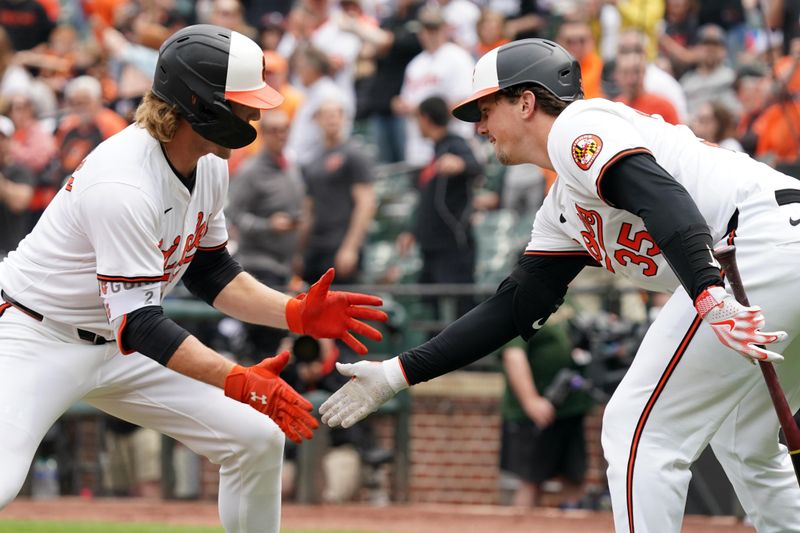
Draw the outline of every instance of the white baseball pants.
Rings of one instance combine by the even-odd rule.
[[[219,507],[222,525],[230,533],[278,533],[280,520],[280,486],[284,435],[274,422],[249,406],[226,397],[222,390],[174,372],[138,353],[122,357],[113,343],[96,347],[78,339],[74,329],[39,323],[11,306],[0,317],[0,510],[15,498],[23,483],[38,445],[48,429],[72,404],[81,399],[110,414],[173,437],[220,467]]]
[[[800,490],[786,448],[778,443],[779,424],[760,370],[719,342],[709,327],[700,320],[687,293],[681,288],[669,300],[647,333],[634,362],[605,410],[602,437],[617,532],[635,533],[668,533],[680,531],[692,464],[709,442],[729,478],[743,507],[760,533],[800,532]],[[762,306],[766,319],[765,331],[784,330],[791,336],[784,342],[769,349],[784,353],[785,361],[775,365],[793,411],[800,407],[800,340],[794,342],[800,332],[800,228],[789,225],[789,216],[800,217],[800,204],[778,207],[772,194],[756,197],[742,207],[735,241],[740,272],[751,303]]]

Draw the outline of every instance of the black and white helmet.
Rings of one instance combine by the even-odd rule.
[[[542,87],[563,101],[573,101],[579,98],[582,93],[580,65],[572,55],[559,45],[549,40],[534,38],[514,41],[494,49],[482,56],[475,65],[473,76],[473,94],[454,108],[452,112],[455,117],[466,122],[480,122],[480,113],[477,102],[481,97],[492,94],[509,87],[524,83],[534,83]]]
[[[236,102],[262,110],[274,108],[282,103],[283,97],[265,82],[266,74],[263,51],[254,41],[239,33],[219,26],[200,24],[183,28],[171,36],[161,45],[152,89],[153,93],[163,100],[176,106],[181,114],[199,135],[226,148],[239,148],[249,144],[256,138],[256,129],[233,113],[230,102]]]

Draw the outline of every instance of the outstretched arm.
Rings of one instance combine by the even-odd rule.
[[[329,290],[335,274],[332,268],[303,295],[293,298],[267,287],[243,271],[224,249],[198,252],[182,280],[190,291],[227,315],[246,322],[286,329],[296,333],[304,333],[317,338],[334,338],[341,339],[357,352],[363,354],[367,351],[365,346],[352,335],[355,333],[376,341],[381,339],[381,333],[361,320],[384,321],[388,318],[385,313],[371,307],[383,305],[381,299],[370,295]]]
[[[559,305],[570,281],[587,263],[587,258],[572,256],[547,256],[525,255],[512,275],[504,281],[494,295],[454,322],[438,335],[422,345],[381,363],[364,361],[349,365],[337,364],[339,371],[352,379],[325,402],[320,409],[324,422],[331,426],[349,427],[373,411],[399,391],[411,385],[434,378],[469,364],[499,348],[519,334],[528,339]]]

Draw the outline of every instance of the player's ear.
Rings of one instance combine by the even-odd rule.
[[[520,111],[524,119],[530,118],[533,114],[535,106],[536,98],[532,91],[527,90],[522,93],[520,100]]]

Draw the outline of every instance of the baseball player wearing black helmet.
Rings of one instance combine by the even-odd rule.
[[[572,279],[586,266],[601,267],[647,290],[673,293],[646,334],[633,363],[605,410],[602,437],[617,532],[660,533],[680,531],[692,463],[709,443],[736,490],[742,506],[760,532],[800,531],[800,493],[786,448],[778,442],[778,421],[755,361],[774,361],[793,412],[800,407],[800,356],[791,345],[798,332],[762,331],[765,321],[778,328],[793,330],[800,320],[800,300],[793,297],[800,285],[800,237],[795,222],[800,219],[800,190],[797,181],[747,157],[706,143],[688,129],[604,99],[582,100],[578,63],[559,45],[539,38],[508,43],[484,55],[475,66],[472,96],[454,108],[453,115],[476,124],[503,164],[531,163],[554,170],[559,175],[534,220],[531,239],[516,268],[490,298],[426,343],[381,363],[362,362],[339,366],[340,372],[353,378],[320,407],[325,424],[349,427],[400,390],[461,367],[493,351],[517,335],[526,339],[537,332],[562,300]],[[741,306],[726,288],[711,249],[721,244],[736,244],[740,272],[749,297],[763,307]]]
[[[76,169],[32,231],[0,265],[0,509],[9,503],[20,489],[40,440],[54,421],[78,399],[125,420],[166,433],[220,465],[219,509],[223,525],[228,532],[278,532],[280,519],[280,483],[284,435],[297,442],[310,438],[317,423],[310,413],[311,405],[278,376],[290,356],[285,352],[246,369],[211,350],[164,314],[161,302],[181,279],[189,290],[224,313],[246,322],[283,328],[321,338],[340,338],[362,354],[367,350],[351,333],[379,340],[381,334],[361,320],[385,320],[378,297],[329,290],[335,273],[331,269],[301,297],[293,298],[262,285],[242,270],[226,251],[227,234],[223,212],[228,183],[227,163],[231,149],[251,143],[256,133],[249,123],[281,103],[282,97],[265,82],[263,52],[256,43],[236,32],[210,25],[196,25],[175,33],[161,47],[154,84],[136,113],[136,123],[100,144]]]

